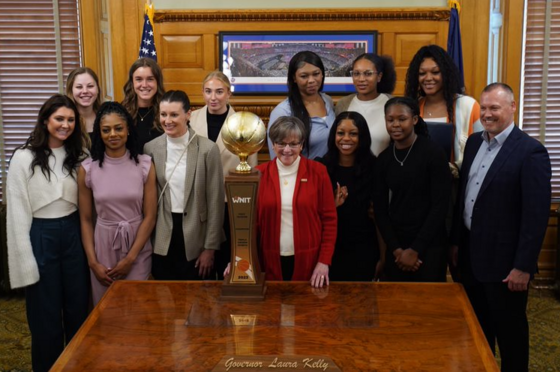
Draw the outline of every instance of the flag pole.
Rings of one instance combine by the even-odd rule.
[[[151,0],[146,0],[144,12],[144,17],[143,28],[138,58],[144,57],[154,59],[157,63],[157,56],[155,44],[154,30],[153,27],[154,23],[153,19],[154,15],[154,7]]]

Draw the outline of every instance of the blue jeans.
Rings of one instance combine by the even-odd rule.
[[[33,218],[30,234],[33,252],[39,268],[40,279],[37,283],[26,288],[26,301],[27,317],[32,337],[32,365],[35,372],[48,371],[62,352],[65,346],[78,330],[88,315],[89,295],[89,272],[86,258],[81,242],[80,224],[78,212],[61,218],[49,219]]]

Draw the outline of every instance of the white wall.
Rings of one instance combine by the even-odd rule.
[[[308,1],[296,0],[266,1],[258,0],[208,0],[204,1],[196,0],[151,0],[157,10],[166,9],[267,9],[290,8],[381,8],[386,7],[390,8],[427,7],[447,7],[447,0],[306,0]]]

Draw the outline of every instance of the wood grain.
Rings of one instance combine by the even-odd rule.
[[[461,285],[453,284],[333,283],[328,289],[314,290],[306,283],[269,282],[266,301],[249,303],[224,302],[219,300],[221,282],[197,282],[117,281],[109,290],[57,362],[51,371],[209,371],[226,355],[324,355],[329,357],[344,371],[499,371]]]

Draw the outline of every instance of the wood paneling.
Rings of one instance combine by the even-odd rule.
[[[501,73],[502,81],[506,83],[512,87],[517,102],[520,103],[521,79],[522,51],[523,46],[521,41],[523,37],[523,20],[524,0],[510,0],[502,3],[505,22],[504,23],[502,32],[503,48],[502,62],[500,65],[502,69]],[[518,110],[515,117],[517,122],[519,111]]]
[[[100,35],[98,19],[99,9],[100,2],[96,1],[92,1],[80,0],[79,4],[81,28],[81,34],[82,40],[87,42],[82,43],[82,54],[83,64],[97,72],[100,71],[101,66],[100,59],[100,44],[99,35]]]
[[[161,60],[160,64],[169,68],[203,68],[203,55],[202,51],[206,47],[203,42],[203,35],[176,36],[172,35],[162,35],[160,39],[161,40],[159,56]]]
[[[490,0],[462,0],[461,4],[460,21],[463,53],[464,71],[466,93],[479,100],[481,91],[487,84],[488,60],[489,26],[490,18],[489,14],[490,10]]]
[[[164,72],[166,89],[185,89],[194,104],[202,104],[201,82],[208,73],[218,68],[218,32],[222,30],[233,31],[299,31],[303,30],[318,31],[327,31],[378,30],[378,53],[392,55],[396,63],[398,84],[395,93],[400,96],[404,91],[404,81],[408,65],[412,57],[421,46],[433,43],[445,46],[447,34],[449,10],[441,8],[431,9],[354,9],[308,10],[296,9],[241,11],[234,10],[208,11],[183,11],[176,10],[156,11],[155,22],[157,39],[158,55],[163,57],[159,62]],[[233,104],[246,103],[274,105],[285,97],[271,97],[265,103],[259,98],[242,97],[240,102],[235,96],[232,100]]]

